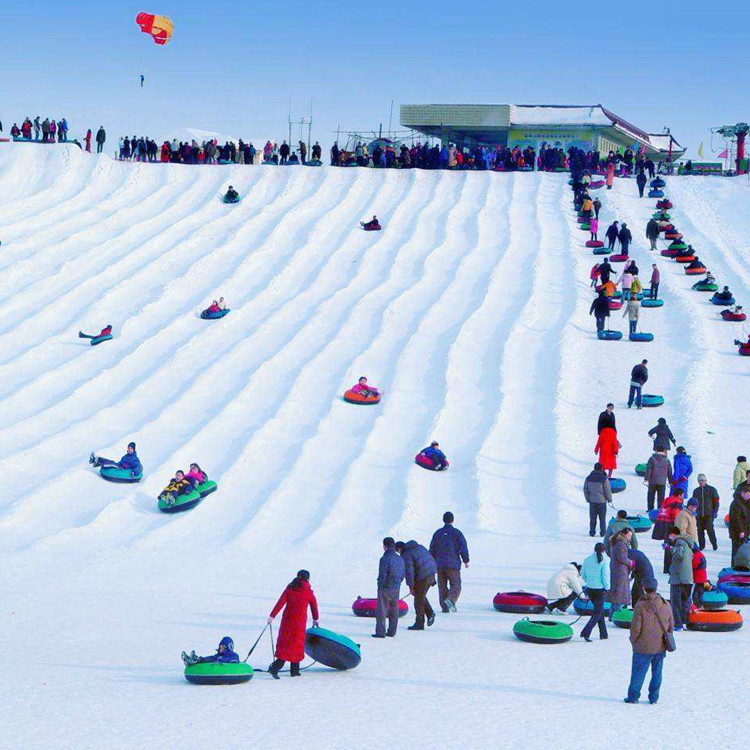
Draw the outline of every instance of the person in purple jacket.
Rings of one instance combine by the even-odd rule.
[[[462,532],[453,526],[454,516],[452,512],[446,511],[443,516],[444,526],[436,531],[433,535],[429,550],[437,565],[437,577],[439,600],[440,607],[444,613],[456,611],[456,604],[461,592],[461,562],[467,569],[469,565],[469,554],[466,540]]]

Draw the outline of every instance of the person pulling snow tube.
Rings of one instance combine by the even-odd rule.
[[[714,292],[718,291],[718,286],[716,283],[703,281],[699,281],[692,286],[693,290],[701,292]]]
[[[688,630],[704,632],[727,632],[737,630],[741,628],[743,624],[743,618],[739,611],[727,609],[710,610],[706,609],[699,609],[696,611],[690,612],[687,625]]]
[[[377,602],[377,598],[364,598],[358,596],[352,606],[353,614],[359,617],[376,617]],[[405,601],[400,599],[398,603],[398,617],[400,618],[409,613],[409,606]]]
[[[600,340],[613,341],[622,339],[622,332],[618,331],[609,330],[597,331],[597,338]]]
[[[717,292],[713,294],[710,300],[714,305],[721,306],[729,306],[735,304],[735,299],[732,295],[728,298],[724,297],[721,292]]]
[[[116,483],[135,483],[140,481],[143,476],[143,472],[134,472],[130,470],[121,468],[114,466],[104,466],[100,468],[100,476],[105,480]]]
[[[633,609],[630,607],[626,607],[615,612],[612,616],[612,622],[616,627],[624,629],[630,629],[632,624],[633,614]]]
[[[568,624],[552,620],[548,621],[544,620],[531,620],[525,618],[517,622],[513,627],[514,635],[520,640],[527,642],[547,645],[564,643],[571,640],[573,633],[572,627]]]
[[[348,637],[320,627],[313,627],[306,630],[305,641],[305,652],[309,657],[326,666],[339,670],[347,670],[355,668],[361,663],[361,647]]]
[[[218,489],[216,482],[207,479],[204,483],[197,485],[190,491],[176,496],[171,504],[166,498],[158,497],[158,508],[161,512],[168,513],[176,513],[186,511],[198,505],[204,498]]]
[[[699,266],[695,267],[689,267],[685,268],[685,275],[704,275],[708,269],[704,266]]]
[[[642,302],[642,307],[649,308],[655,308],[660,307],[664,305],[664,301],[661,299],[655,299],[648,297],[650,298],[644,298]]]
[[[233,662],[226,663],[216,662],[203,662],[186,666],[184,674],[187,681],[193,684],[204,685],[231,685],[244,683],[250,681],[253,677],[254,673],[250,664]]]
[[[702,609],[711,611],[723,609],[728,603],[728,596],[723,592],[716,589],[703,592],[703,596]]]
[[[513,592],[500,592],[496,594],[493,600],[493,605],[494,609],[500,612],[519,614],[539,614],[543,612],[549,602],[546,597],[536,594],[523,591],[515,591]]]
[[[660,177],[657,177],[651,180],[650,185],[653,188],[662,188],[666,186],[666,182]]]
[[[343,399],[348,403],[362,405],[372,405],[380,403],[381,395],[365,395],[361,393],[357,393],[350,389],[344,393]]]
[[[664,196],[664,191],[660,189],[651,189],[648,193],[648,198],[663,198]]]
[[[650,342],[654,340],[654,336],[652,333],[644,332],[637,332],[629,334],[629,340],[633,342]]]
[[[617,254],[613,254],[609,256],[609,261],[616,263],[624,262],[628,261],[631,257],[627,254],[619,253]]]
[[[746,321],[746,314],[743,312],[734,312],[730,310],[723,310],[719,313],[723,320],[737,322]]]
[[[750,604],[750,577],[746,580],[729,580],[727,579],[719,581],[718,586],[719,590],[723,591],[727,595],[729,604]]]
[[[200,317],[203,319],[217,319],[222,318],[230,312],[229,308],[216,311],[211,311],[208,309],[206,309],[201,312]]]
[[[657,407],[663,405],[665,401],[664,397],[660,395],[654,394],[643,394],[641,398],[642,406],[647,407]]]
[[[605,246],[604,245],[603,241],[597,240],[590,240],[585,243],[585,244],[587,248],[602,248]]]
[[[617,493],[621,492],[625,490],[627,485],[625,480],[620,478],[610,478],[610,488],[612,493]]]
[[[592,614],[594,610],[594,606],[590,599],[583,599],[580,596],[574,601],[573,606],[576,614],[583,615],[588,615]],[[609,601],[605,601],[603,607],[606,614],[611,610],[611,604]]]

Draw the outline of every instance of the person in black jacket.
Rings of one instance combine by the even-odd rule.
[[[339,156],[340,152],[337,142],[335,142],[330,151],[331,159],[331,166],[339,166]]]
[[[435,613],[427,598],[428,589],[436,584],[436,575],[437,569],[435,561],[426,548],[412,540],[406,543],[400,541],[395,544],[395,549],[401,556],[405,565],[405,577],[411,593],[413,594],[416,619],[414,624],[408,627],[409,630],[424,630],[426,617],[427,627],[432,626],[435,619]]]
[[[608,241],[608,247],[610,250],[614,250],[616,241],[617,241],[620,231],[618,222],[614,221],[608,228],[605,235]]]
[[[670,442],[673,447],[676,446],[676,441],[672,432],[667,423],[664,417],[658,419],[657,425],[648,431],[648,435],[654,439],[654,451],[662,451],[667,452],[670,448]]]
[[[651,218],[647,224],[646,229],[646,236],[650,243],[650,250],[654,251],[657,250],[656,242],[660,235],[659,225],[656,219]]]
[[[732,544],[732,564],[734,564],[734,558],[740,546],[746,542],[750,536],[750,484],[744,482],[737,487],[732,503],[729,509],[729,532]]]
[[[584,496],[589,506],[589,535],[593,537],[596,535],[596,524],[598,519],[600,537],[604,537],[606,530],[606,513],[607,505],[612,503],[612,497],[609,479],[600,462],[596,462],[592,472],[586,477],[583,487]]]
[[[372,637],[381,638],[387,636],[392,637],[396,636],[399,616],[398,608],[400,595],[400,586],[405,576],[405,566],[404,561],[396,552],[394,538],[386,537],[383,541],[384,553],[380,559],[377,583],[376,630]],[[385,623],[387,617],[388,623],[388,628],[386,633]]]
[[[279,152],[281,159],[280,164],[284,165],[287,163],[290,152],[290,148],[286,141],[284,140],[280,148],[279,147]]]
[[[603,262],[599,266],[599,275],[600,283],[604,284],[608,282],[613,271],[613,268],[606,257]]]
[[[638,410],[642,408],[642,386],[648,381],[648,372],[647,365],[648,361],[644,359],[641,364],[635,366],[632,370],[628,402],[627,406],[631,409],[634,399]]]
[[[637,174],[636,181],[638,187],[639,197],[642,198],[644,194],[644,190],[647,180],[645,173],[642,171]]]
[[[634,562],[634,566],[632,570],[632,576],[633,582],[631,592],[632,606],[634,607],[638,600],[643,597],[646,588],[650,586],[656,586],[656,580],[653,568],[647,556],[641,551],[632,547],[627,550],[628,558]]]
[[[600,211],[602,204],[598,197],[596,197],[593,202],[593,206],[595,214],[595,218],[598,219]]]
[[[597,433],[600,434],[605,427],[610,427],[616,431],[616,417],[614,413],[614,404],[608,403],[606,406],[606,410],[599,414],[597,429]]]
[[[604,330],[605,321],[610,315],[609,300],[605,295],[603,291],[600,291],[597,298],[592,302],[589,314],[594,314],[596,321],[596,328],[597,332]]]
[[[618,237],[621,247],[621,252],[624,256],[628,254],[629,246],[632,240],[632,234],[628,228],[626,223],[623,223],[620,229]]]
[[[452,512],[448,511],[443,514],[443,526],[434,533],[431,541],[429,551],[436,563],[439,600],[441,608],[444,613],[456,611],[456,604],[461,592],[461,562],[467,569],[469,565],[469,554],[466,540],[462,532],[454,527],[454,516]]]
[[[705,536],[707,532],[714,551],[718,549],[716,535],[714,527],[714,521],[718,515],[720,499],[717,491],[714,487],[707,484],[706,474],[700,473],[697,478],[698,484],[691,496],[698,501],[697,514],[698,542],[701,550],[705,549]]]

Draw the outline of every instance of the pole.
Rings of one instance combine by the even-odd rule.
[[[388,136],[389,140],[394,140],[391,136],[392,123],[393,105],[394,101],[395,100],[391,99],[390,108],[389,121]]]

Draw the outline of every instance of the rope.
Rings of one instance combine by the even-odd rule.
[[[247,655],[243,661],[243,663],[246,663],[248,659],[255,649],[264,633],[268,627],[268,623],[263,629],[253,645]]]

